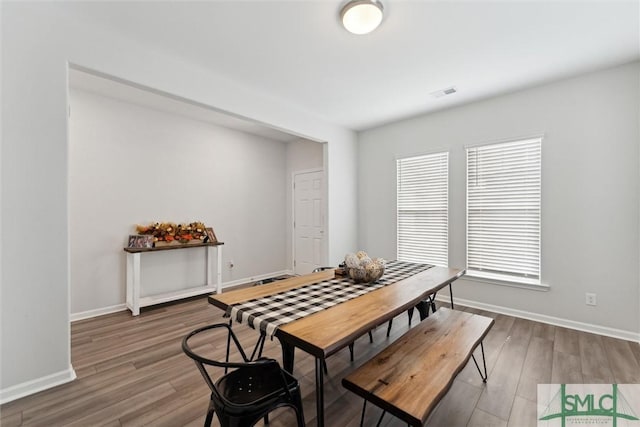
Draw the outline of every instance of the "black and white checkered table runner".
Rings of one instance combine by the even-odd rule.
[[[383,277],[374,283],[363,283],[357,284],[347,277],[340,277],[311,284],[272,295],[232,305],[227,310],[226,315],[241,323],[245,322],[251,327],[265,332],[271,338],[279,326],[304,317],[404,279],[433,267],[432,265],[411,263],[400,261],[388,261]]]

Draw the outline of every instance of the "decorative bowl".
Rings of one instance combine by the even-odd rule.
[[[348,268],[346,269],[350,278],[356,283],[369,283],[374,282],[380,279],[383,275],[385,270],[383,266],[374,266],[372,263],[371,266],[363,267]]]

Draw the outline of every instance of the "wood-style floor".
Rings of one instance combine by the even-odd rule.
[[[72,323],[72,363],[78,377],[75,381],[4,405],[0,409],[0,424],[4,427],[23,426],[202,426],[208,403],[209,391],[192,361],[183,354],[180,347],[181,338],[196,327],[223,321],[221,311],[208,304],[204,297],[175,304],[147,309],[138,317],[132,317],[128,311]],[[489,380],[483,385],[472,361],[460,374],[427,423],[430,427],[485,426],[511,426],[524,427],[536,425],[536,384],[544,383],[640,383],[640,345],[629,342],[497,314],[456,307],[493,317],[497,321],[484,342]],[[347,348],[329,359],[325,388],[326,426],[358,426],[362,402],[340,386],[340,379],[408,329],[407,317],[404,313],[395,320],[391,338],[386,338],[386,325],[375,330],[373,345],[366,336],[358,340],[355,347],[356,361],[350,364]],[[307,425],[315,425],[314,360],[298,350],[294,374],[301,381]],[[244,325],[233,325],[246,349],[252,347],[259,335]],[[281,410],[271,416],[272,427],[295,425],[291,411]],[[369,405],[365,425],[375,425],[381,411]],[[265,354],[280,359],[279,345],[275,341],[266,343]],[[386,415],[382,426],[404,426],[398,420]],[[213,344],[210,350],[221,354],[224,344],[218,347]]]

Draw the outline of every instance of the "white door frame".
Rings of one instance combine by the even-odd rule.
[[[329,238],[327,227],[328,221],[327,215],[328,209],[327,175],[324,168],[313,168],[311,169],[306,169],[293,171],[291,175],[291,221],[289,225],[291,233],[291,271],[295,274],[296,245],[295,242],[295,229],[294,225],[295,217],[295,179],[296,175],[320,172],[323,172],[323,189],[322,187],[323,199],[322,211],[324,226],[324,237],[322,242],[321,257],[321,264],[326,267],[327,263],[328,238]]]

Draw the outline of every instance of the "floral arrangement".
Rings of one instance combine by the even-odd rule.
[[[160,223],[156,222],[147,226],[141,225],[136,226],[137,233],[144,235],[153,235],[154,239],[154,243],[162,242],[171,243],[175,242],[184,244],[193,243],[204,242],[207,236],[205,224],[201,222],[192,222],[188,224],[177,224],[169,222]]]

